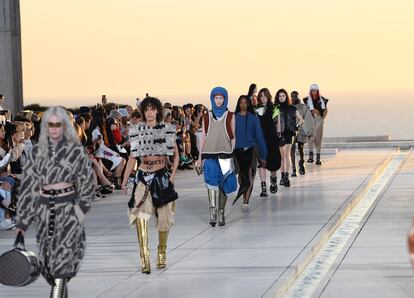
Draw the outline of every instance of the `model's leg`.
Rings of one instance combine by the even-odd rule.
[[[285,181],[284,186],[286,187],[290,187],[290,184],[289,175],[288,168],[289,170],[291,166],[290,163],[290,159],[291,149],[292,145],[290,144],[286,144],[284,147],[284,151],[285,169],[286,169],[285,174]]]
[[[318,120],[318,127],[317,132],[315,138],[316,154],[317,152],[316,164],[318,165],[322,165],[320,156],[321,154],[321,150],[323,135],[323,119],[321,116]]]
[[[227,201],[227,195],[225,195],[221,190],[219,193],[218,212],[218,225],[220,226],[224,226],[225,224],[225,208]]]
[[[291,150],[290,154],[292,166],[292,175],[290,176],[295,177],[297,176],[296,171],[295,155],[296,151],[296,142],[297,144],[296,139],[293,144],[292,146],[291,144]]]
[[[279,147],[281,158],[281,169],[280,167],[281,174],[280,185],[284,185],[285,179],[284,180],[285,174],[285,162],[284,149],[285,145]]]
[[[300,157],[299,166],[299,172],[302,176],[303,175],[305,174],[305,170],[304,153],[304,143],[298,142],[298,148]]]
[[[259,169],[259,174],[261,182],[261,192],[260,197],[267,197],[266,177],[267,168],[262,168],[262,167],[260,168]]]
[[[53,278],[53,283],[51,291],[50,298],[66,298],[67,296],[67,284],[68,280],[65,278],[55,278],[54,280]]]
[[[212,190],[214,189],[208,189],[209,208],[210,216],[210,224],[214,227],[215,227],[217,219],[217,203],[219,195],[219,191],[218,189]]]
[[[159,241],[158,250],[157,263],[157,267],[158,269],[162,269],[166,267],[166,256],[167,242],[169,231],[159,231]]]
[[[136,223],[137,233],[140,251],[141,265],[141,272],[146,274],[150,274],[151,273],[150,262],[150,251],[148,245],[148,221],[147,219],[137,218],[135,222]]]

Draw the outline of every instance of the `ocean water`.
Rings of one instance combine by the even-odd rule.
[[[371,136],[389,135],[392,140],[414,140],[414,91],[410,92],[402,92],[386,93],[382,92],[358,93],[357,92],[339,93],[326,91],[323,95],[330,99],[328,105],[329,113],[325,121],[324,132],[324,137],[338,137]],[[185,95],[183,96],[157,96],[163,101],[167,101],[175,105],[182,105],[189,102],[194,103],[201,103],[209,107],[211,102],[204,96],[196,95]],[[100,101],[98,98],[85,97],[86,98],[63,98],[58,100],[60,105],[71,107],[83,105],[92,105]],[[135,96],[117,96],[119,103],[135,105]],[[39,103],[43,105],[52,105],[57,102],[46,99],[42,100],[29,100],[25,104],[35,103]],[[237,100],[236,96],[230,97],[229,104],[229,109],[234,110]],[[305,93],[301,93],[301,99]]]
[[[414,102],[410,97],[405,97],[399,99],[395,98],[359,100],[352,99],[347,101],[342,98],[336,100],[332,98],[329,103],[329,114],[325,120],[324,133],[326,137],[368,136],[389,135],[392,140],[414,140]]]

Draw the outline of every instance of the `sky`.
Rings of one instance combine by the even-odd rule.
[[[67,1],[45,0],[21,0],[23,75],[25,103],[58,104],[72,107],[99,102],[102,94],[120,103],[134,103],[136,97],[142,97],[147,93],[175,103],[196,102],[208,103],[210,90],[217,85],[226,87],[233,102],[242,94],[246,94],[250,83],[269,88],[273,95],[279,87],[290,91],[294,89],[305,95],[311,83],[316,82],[321,86],[321,92],[338,101],[356,101],[365,98],[374,99],[379,96],[401,94],[405,97],[414,97],[413,75],[414,63],[414,2],[410,0],[389,1],[381,0],[335,0],[292,0],[288,1],[266,0],[211,0],[207,1],[185,0],[164,1],[160,0],[75,0]]]

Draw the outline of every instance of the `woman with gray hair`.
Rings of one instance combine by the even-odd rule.
[[[23,169],[23,176],[17,206],[16,232],[23,234],[33,220],[37,227],[36,237],[39,250],[39,257],[42,264],[42,274],[52,287],[51,297],[67,297],[66,283],[76,275],[85,252],[85,235],[83,223],[85,215],[95,194],[95,176],[87,154],[80,142],[65,110],[59,107],[51,107],[43,114],[39,141],[30,151]]]

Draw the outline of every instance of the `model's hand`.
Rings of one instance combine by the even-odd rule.
[[[124,194],[127,194],[127,183],[124,182],[123,184],[122,182],[121,189]]]
[[[414,269],[414,223],[409,233],[407,238],[409,254],[412,266]]]
[[[174,184],[175,174],[173,174],[169,177],[169,181],[173,184]]]
[[[196,166],[201,167],[202,162],[200,157],[195,163]]]

